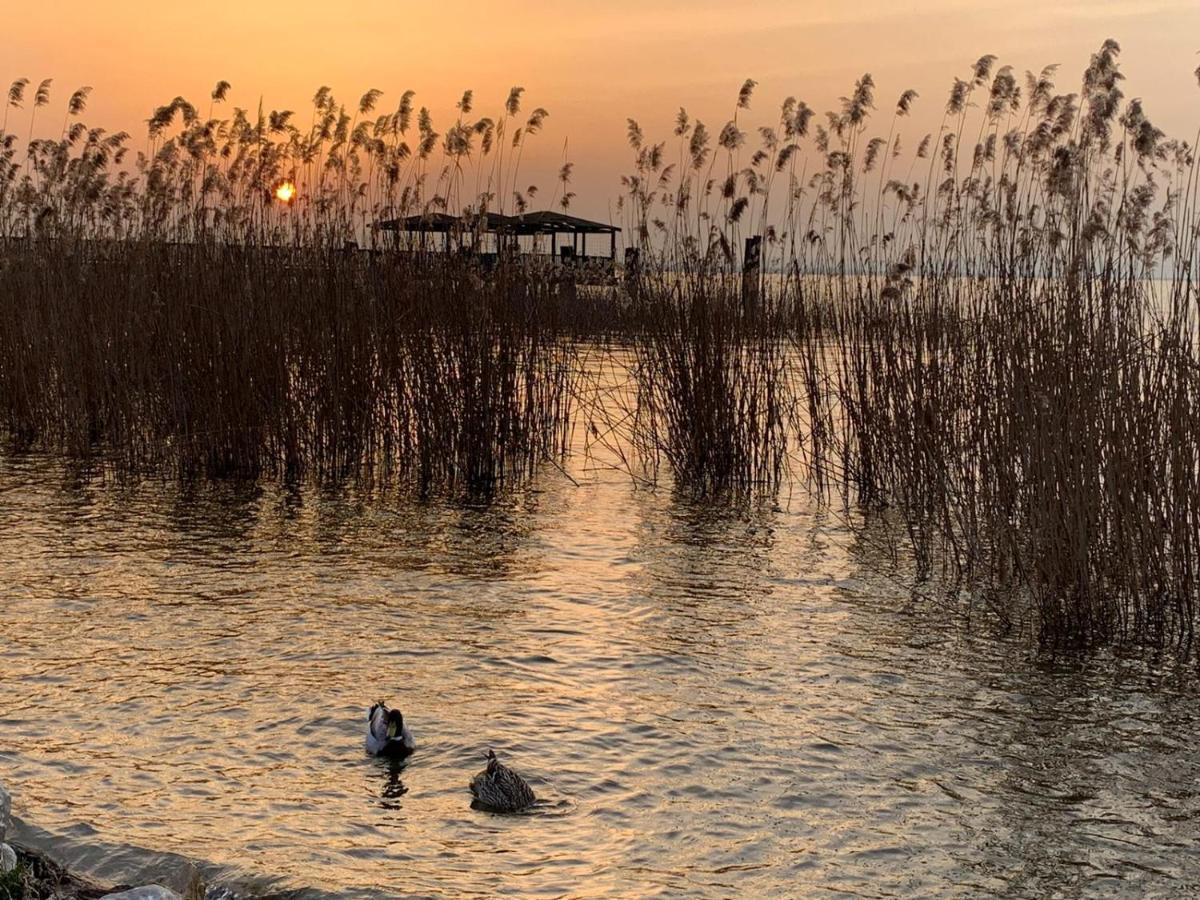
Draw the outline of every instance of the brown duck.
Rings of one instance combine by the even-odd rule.
[[[536,798],[534,792],[523,778],[513,770],[500,763],[493,751],[489,749],[487,756],[487,767],[473,778],[469,786],[478,807],[494,812],[508,813],[521,811],[533,804]]]

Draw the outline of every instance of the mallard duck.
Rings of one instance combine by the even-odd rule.
[[[368,730],[366,740],[366,750],[370,755],[401,757],[412,753],[415,747],[413,735],[404,722],[402,713],[396,709],[389,709],[385,703],[381,701],[372,705],[368,713]]]
[[[494,812],[509,813],[523,810],[535,802],[535,794],[523,778],[513,770],[500,763],[493,751],[489,749],[487,756],[487,767],[473,778],[469,786],[477,806]]]

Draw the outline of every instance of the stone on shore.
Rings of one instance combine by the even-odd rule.
[[[11,871],[17,866],[18,860],[14,849],[5,843],[0,843],[0,875]]]
[[[11,796],[1,783],[0,786],[0,842],[4,841],[8,828],[11,824]]]
[[[169,889],[160,885],[149,885],[115,893],[111,893],[104,896],[101,900],[182,900],[180,895]]]

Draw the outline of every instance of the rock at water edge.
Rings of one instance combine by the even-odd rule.
[[[182,900],[181,896],[169,889],[160,885],[150,885],[116,893],[112,893],[104,896],[101,900]]]
[[[0,785],[0,842],[5,839],[8,827],[11,825],[11,796],[1,783]]]

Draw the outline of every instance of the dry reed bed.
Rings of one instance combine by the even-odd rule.
[[[1168,138],[1150,123],[1139,100],[1123,100],[1116,43],[1109,41],[1092,58],[1077,93],[1057,93],[1051,68],[1024,80],[986,56],[953,85],[941,130],[918,141],[916,155],[901,152],[899,130],[916,97],[902,93],[884,137],[869,136],[875,89],[868,75],[820,125],[803,102],[785,101],[778,126],[759,129],[760,146],[751,153],[740,122],[755,86],[748,81],[712,152],[704,127],[681,112],[675,131],[678,147],[649,143],[638,124],[629,123],[636,168],[625,180],[626,224],[659,252],[639,291],[645,305],[669,310],[641,334],[658,363],[646,367],[645,392],[662,398],[656,440],[692,485],[727,485],[730,480],[762,483],[758,438],[777,451],[791,440],[804,473],[854,506],[897,508],[905,525],[902,550],[916,562],[916,576],[979,598],[1001,624],[1023,623],[1031,602],[1038,637],[1055,648],[1130,642],[1190,648],[1196,623],[1200,487],[1197,174],[1193,147]],[[784,365],[762,364],[760,378],[738,378],[742,360],[758,346],[763,319],[794,343]],[[739,411],[778,405],[792,414],[788,429],[740,431]],[[763,235],[766,275],[737,279],[737,250],[744,236]],[[740,436],[741,456],[715,452],[717,429]],[[711,308],[740,310],[723,332],[709,320]],[[713,305],[704,287],[720,284],[726,301]]]
[[[300,475],[402,474],[420,484],[493,483],[563,455],[574,418],[585,413],[591,434],[650,476],[664,460],[677,488],[715,497],[772,493],[794,476],[848,507],[898,509],[906,531],[898,540],[918,575],[978,597],[1000,624],[1032,620],[1045,644],[1063,648],[1128,642],[1189,647],[1195,629],[1200,499],[1200,427],[1197,415],[1197,176],[1193,147],[1162,135],[1137,101],[1122,97],[1117,44],[1108,41],[1091,59],[1077,92],[1059,93],[1052,68],[1023,79],[987,56],[953,84],[940,130],[908,145],[900,136],[917,96],[903,92],[883,133],[873,137],[874,84],[868,76],[824,119],[789,97],[774,125],[749,130],[753,81],[742,87],[728,121],[715,133],[680,110],[672,140],[655,143],[630,121],[634,168],[623,180],[622,225],[641,255],[610,315],[561,308],[554,283],[514,262],[485,277],[469,260],[402,254],[362,257],[333,251],[373,217],[414,211],[520,209],[535,192],[517,188],[521,145],[546,115],[540,109],[518,127],[519,91],[496,119],[469,120],[470,95],[444,137],[421,114],[410,145],[411,97],[391,115],[367,119],[379,98],[370,91],[350,114],[318,92],[311,131],[300,132],[283,113],[205,121],[180,100],[155,113],[147,153],[131,173],[116,164],[125,140],[74,128],[74,97],[61,141],[8,148],[7,170],[0,170],[0,227],[11,239],[0,251],[0,405],[10,436],[82,453],[101,448],[131,466],[167,464],[186,472]],[[615,332],[631,354],[634,392],[602,390],[580,378],[581,346]],[[300,183],[305,205],[284,210],[269,197],[284,176]],[[762,237],[762,269],[743,274],[742,241]],[[570,165],[563,166],[553,201],[569,204]]]
[[[6,430],[17,443],[49,445],[77,455],[96,453],[125,470],[173,469],[181,475],[399,479],[422,487],[486,487],[561,454],[568,424],[570,351],[556,339],[554,295],[540,280],[491,276],[432,257],[395,259],[344,253],[157,244],[65,247],[58,241],[1,256],[0,303],[8,314],[0,318],[0,384]]]
[[[50,103],[51,84],[18,79],[9,89],[4,120],[27,115],[28,139],[0,132],[0,362],[0,399],[6,431],[17,445],[43,445],[82,455],[96,454],[125,470],[170,469],[182,475],[274,475],[291,478],[403,480],[425,489],[487,488],[561,455],[569,422],[570,352],[556,337],[557,300],[552,286],[513,265],[486,279],[474,263],[416,252],[383,256],[340,252],[346,244],[376,244],[375,219],[444,211],[522,211],[538,189],[520,183],[523,148],[548,116],[541,107],[522,114],[522,88],[512,88],[495,116],[475,116],[473,92],[463,93],[455,122],[442,135],[409,91],[387,112],[373,89],[348,108],[323,87],[314,95],[311,115],[236,108],[224,116],[231,85],[219,81],[203,111],[180,96],[153,111],[142,150],[130,135],[84,125],[89,87],[69,96],[59,139],[32,138]],[[557,177],[552,202],[569,207],[570,164]],[[295,201],[281,204],[274,193],[285,182],[295,187]]]

